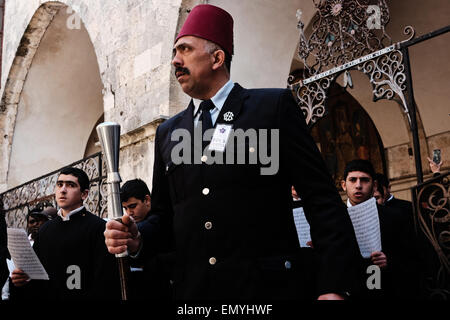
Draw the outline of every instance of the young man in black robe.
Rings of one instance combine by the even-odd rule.
[[[12,276],[14,286],[32,291],[36,298],[63,300],[114,299],[120,299],[120,284],[117,264],[114,256],[108,253],[104,241],[103,232],[105,228],[105,221],[87,211],[83,205],[83,201],[87,198],[89,190],[89,179],[85,172],[76,168],[69,167],[63,169],[57,179],[55,190],[56,201],[60,209],[57,217],[41,227],[33,245],[35,251],[49,276],[49,281],[41,280],[29,281],[29,277],[20,269],[14,270]]]
[[[373,252],[369,258],[361,261],[361,277],[360,282],[357,287],[355,298],[370,299],[401,299],[410,298],[409,293],[402,288],[399,280],[405,277],[404,269],[414,257],[415,252],[412,252],[404,240],[404,235],[401,231],[404,227],[404,222],[401,216],[397,211],[382,205],[377,205],[380,229],[382,250]],[[375,179],[375,172],[372,164],[366,160],[357,159],[347,163],[344,172],[344,178],[341,182],[342,189],[346,192],[348,198],[347,203],[348,208],[366,201],[373,197],[374,192],[377,188],[377,182]],[[374,288],[370,289],[367,285],[367,280],[371,274],[367,268],[372,265],[379,266],[380,272],[381,288]]]
[[[146,261],[141,261],[133,259],[130,260],[131,266],[131,271],[129,275],[130,300],[139,300],[154,299],[158,300],[169,299],[172,295],[170,282],[171,278],[172,262],[172,254],[158,256],[157,258]],[[120,191],[120,195],[122,206],[126,212],[139,226],[144,223],[148,219],[154,219],[150,217],[151,203],[151,194],[147,185],[142,179],[133,179],[125,182],[122,186]]]

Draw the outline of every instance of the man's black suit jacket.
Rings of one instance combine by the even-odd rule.
[[[407,299],[412,299],[417,298],[417,275],[413,272],[415,267],[415,254],[411,247],[414,244],[407,242],[411,240],[402,233],[405,222],[403,214],[397,209],[383,205],[377,205],[380,226],[381,242],[382,252],[386,255],[387,261],[387,267],[381,270],[381,290],[376,289],[368,290],[366,283],[368,278],[367,267],[372,264],[371,259],[363,259],[362,265],[360,287],[356,291],[355,298],[370,299],[370,300]]]
[[[384,203],[385,207],[389,209],[397,212],[398,222],[395,232],[402,248],[402,256],[398,268],[403,271],[396,279],[396,284],[395,288],[398,295],[402,294],[403,298],[417,299],[420,294],[420,273],[423,267],[424,261],[423,253],[419,248],[419,243],[414,224],[414,214],[412,204],[410,201],[394,198]]]
[[[389,207],[397,208],[401,209],[406,212],[410,212],[412,215],[412,203],[409,201],[404,200],[393,197],[391,200],[385,202],[384,206]]]
[[[148,256],[155,253],[160,236],[173,233],[173,245],[175,252],[174,289],[176,299],[266,298],[273,299],[305,298],[310,295],[302,284],[308,275],[302,273],[302,262],[291,206],[291,186],[293,185],[303,201],[307,219],[311,227],[312,238],[318,258],[316,262],[317,272],[316,295],[333,292],[342,293],[349,290],[354,279],[358,250],[357,243],[350,219],[318,150],[308,131],[302,112],[288,89],[244,89],[236,83],[222,108],[216,123],[231,123],[234,129],[270,129],[279,130],[279,169],[275,175],[260,175],[262,165],[259,158],[257,164],[175,164],[171,156],[172,150],[180,142],[170,140],[175,129],[184,129],[193,134],[193,103],[185,110],[160,125],[156,131],[152,199],[152,217],[140,230],[144,240],[142,255]],[[251,146],[247,141],[238,146],[249,156]],[[228,112],[233,112],[233,121],[226,122],[223,115]],[[273,143],[268,150],[275,153],[276,149]],[[227,144],[226,153],[233,151]],[[210,191],[206,195],[203,191],[206,187]]]

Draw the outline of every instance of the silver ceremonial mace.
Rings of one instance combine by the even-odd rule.
[[[120,126],[118,123],[110,122],[104,122],[99,124],[96,128],[105,159],[107,169],[108,203],[108,217],[121,222],[123,211],[120,199],[120,185],[121,179],[118,171],[119,165],[120,135]],[[127,284],[127,274],[128,267],[127,260],[128,252],[115,255],[118,261],[119,267],[122,300],[127,300],[128,291]]]

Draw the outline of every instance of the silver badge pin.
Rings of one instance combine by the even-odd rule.
[[[234,117],[234,116],[233,112],[229,111],[225,113],[224,116],[224,120],[230,122],[228,121],[232,121]]]

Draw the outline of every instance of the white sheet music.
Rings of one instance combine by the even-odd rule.
[[[352,222],[361,254],[365,258],[369,258],[372,252],[377,251],[381,251],[381,239],[379,219],[375,198],[373,196],[371,199],[354,206],[347,208]]]
[[[9,228],[7,229],[8,239],[8,248],[9,252],[16,267],[22,270],[32,279],[36,279],[49,280],[48,275],[31,246],[26,233],[24,229]]]
[[[309,241],[311,241],[310,228],[309,224],[306,219],[303,208],[299,207],[294,209],[293,210],[294,219],[300,244],[301,247],[309,247],[306,243]]]

